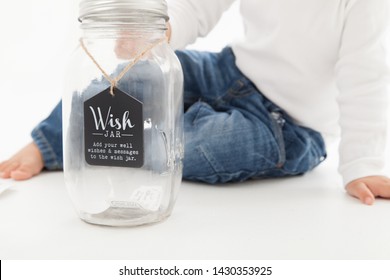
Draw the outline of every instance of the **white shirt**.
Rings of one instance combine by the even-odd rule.
[[[264,95],[287,112],[299,124],[320,131],[326,139],[339,134],[341,126],[340,159],[339,170],[343,176],[344,184],[361,177],[383,174],[387,126],[387,98],[389,91],[388,67],[386,57],[388,53],[386,41],[390,4],[390,0],[241,0],[240,6],[245,32],[244,40],[232,44],[239,69],[253,82]],[[175,48],[181,48],[192,42],[199,36],[205,36],[215,25],[224,11],[230,7],[234,0],[168,0],[172,31],[171,45]]]

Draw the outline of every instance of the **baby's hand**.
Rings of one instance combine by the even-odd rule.
[[[140,35],[142,34],[137,34],[137,32],[127,30],[129,31],[121,31],[116,41],[115,50],[116,55],[119,59],[128,60],[132,59],[136,55],[145,48],[148,39]],[[167,27],[166,34],[167,40],[170,41],[171,33],[171,28],[169,23],[167,23]]]
[[[116,39],[115,51],[117,58],[124,60],[129,60],[133,58],[140,50],[145,44],[145,38],[139,35],[138,37],[135,32],[131,33],[129,32],[131,31],[124,31],[119,34],[117,41]]]
[[[390,198],[390,180],[388,177],[380,176],[370,176],[355,180],[346,185],[346,189],[349,194],[361,200],[364,204],[371,205],[375,202],[375,197]]]

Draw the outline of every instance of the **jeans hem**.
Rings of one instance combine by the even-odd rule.
[[[31,133],[34,142],[38,147],[42,155],[44,162],[44,167],[49,170],[57,170],[62,169],[62,165],[59,161],[52,147],[44,134],[39,128],[40,127],[36,127]]]

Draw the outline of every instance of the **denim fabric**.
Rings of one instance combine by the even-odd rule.
[[[59,102],[49,116],[35,127],[32,132],[31,135],[35,143],[38,147],[43,157],[44,163],[45,168],[49,170],[58,170],[63,168],[63,160],[62,137],[62,102]]]
[[[226,48],[219,53],[214,53],[191,51],[176,51],[184,72],[184,98],[185,112],[184,116],[185,148],[183,179],[213,183],[220,183],[242,181],[252,178],[265,178],[290,176],[302,174],[312,169],[326,158],[324,141],[319,133],[309,128],[296,125],[292,119],[280,108],[267,99],[240,71],[236,66],[234,54],[230,48]],[[35,128],[32,135],[43,155],[47,169],[57,169],[62,168],[62,146],[61,103],[59,103],[50,116]]]
[[[296,125],[290,117],[281,109],[266,98],[240,71],[235,64],[235,56],[230,48],[226,48],[220,53],[209,53],[190,51],[180,51],[176,52],[182,65],[184,73],[185,133],[184,179],[213,183],[219,183],[241,181],[251,178],[263,178],[288,176],[302,174],[312,169],[325,159],[326,155],[324,142],[320,134],[314,130]]]

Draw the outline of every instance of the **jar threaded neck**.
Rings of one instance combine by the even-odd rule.
[[[103,25],[108,27],[119,26],[126,26],[128,27],[137,26],[160,25],[165,29],[165,24],[169,18],[167,12],[167,4],[165,0],[81,0],[80,5],[79,20],[81,23],[81,28],[92,28]]]

